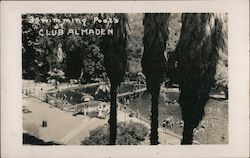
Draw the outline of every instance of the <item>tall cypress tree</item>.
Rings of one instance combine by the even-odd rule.
[[[222,28],[223,28],[224,23],[222,19],[219,15],[208,13],[198,13],[193,14],[182,14],[182,26],[180,39],[175,51],[177,63],[178,75],[177,73],[180,91],[179,102],[181,107],[182,113],[182,118],[184,121],[184,126],[182,144],[192,144],[193,136],[193,129],[198,126],[199,123],[204,115],[204,108],[209,98],[209,93],[211,88],[214,84],[214,78],[216,71],[216,67],[218,59],[218,51],[224,46],[226,38]]]
[[[151,100],[152,104],[151,111],[151,132],[150,141],[151,145],[155,145],[159,144],[158,137],[158,106],[159,102],[158,102],[160,87],[160,85],[164,78],[164,73],[166,70],[165,64],[166,62],[164,55],[164,51],[166,50],[166,43],[168,36],[168,21],[170,14],[160,13],[146,13],[143,20],[144,28],[144,38],[143,36],[144,51],[142,59],[142,66],[143,72],[146,77],[147,89],[151,95]]]
[[[117,90],[124,76],[127,65],[127,56],[126,52],[127,44],[127,33],[128,19],[127,14],[122,13],[118,13],[116,14],[106,14],[105,13],[104,18],[111,17],[119,19],[119,23],[113,23],[108,26],[104,26],[113,29],[114,34],[109,36],[104,36],[101,41],[100,46],[101,51],[104,55],[104,66],[111,83],[111,88],[110,92],[111,98],[110,117],[109,121],[110,139],[110,145],[116,145],[117,123]]]

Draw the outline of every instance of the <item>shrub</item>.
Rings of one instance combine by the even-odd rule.
[[[118,145],[137,145],[144,141],[148,133],[148,129],[145,125],[138,123],[133,122],[127,123],[125,123],[123,122],[118,124],[117,141],[116,141]],[[108,126],[101,126],[95,129],[90,132],[90,136],[85,139],[80,143],[83,145],[107,145],[109,142],[109,131]]]
[[[96,100],[108,102],[110,99],[110,90],[108,86],[106,85],[100,85],[97,89],[95,93],[95,98]]]
[[[102,126],[100,127],[99,127],[91,131],[90,132],[90,136],[85,139],[80,143],[83,145],[105,145],[109,143],[109,131],[107,127],[106,126]]]
[[[126,123],[122,123],[118,124],[118,129],[117,144],[122,145],[137,145],[141,143],[141,142],[145,140],[145,136],[146,137],[148,133],[148,129],[143,124],[137,123],[132,123],[124,124]]]

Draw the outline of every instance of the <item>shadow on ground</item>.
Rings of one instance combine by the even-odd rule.
[[[23,133],[23,144],[38,145],[62,145],[57,143],[56,143],[52,141],[48,142],[44,142],[44,141],[38,138],[27,133]]]

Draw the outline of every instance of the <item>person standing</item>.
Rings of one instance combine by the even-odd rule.
[[[103,108],[102,103],[101,103],[98,108],[98,118],[102,118],[103,112]]]
[[[88,114],[88,103],[86,101],[83,106],[84,114],[86,117]]]
[[[76,116],[78,113],[78,104],[75,104],[75,110],[73,114],[73,116]]]

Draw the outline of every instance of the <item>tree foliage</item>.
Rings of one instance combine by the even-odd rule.
[[[105,14],[104,13],[103,18],[111,17],[115,17],[119,19],[119,23],[114,24],[116,23],[108,24],[103,26],[104,28],[108,27],[113,28],[114,32],[115,33],[111,36],[104,36],[101,41],[100,45],[101,51],[104,56],[104,66],[107,74],[109,78],[111,84],[111,88],[110,92],[111,98],[110,117],[109,121],[110,139],[110,145],[112,145],[116,144],[117,124],[117,89],[123,79],[127,66],[127,55],[126,51],[127,47],[127,42],[128,22],[128,18],[127,14],[119,13],[115,14]]]
[[[117,144],[120,145],[138,145],[143,141],[144,141],[148,133],[148,128],[142,124],[132,122],[124,124],[126,123],[123,122],[118,124],[117,139]],[[109,130],[107,127],[103,126],[102,126],[90,131],[90,136],[84,139],[81,143],[83,145],[105,145],[109,144]]]
[[[130,75],[129,78],[133,80],[133,75],[134,77],[137,73],[142,71],[141,65],[137,63],[141,63],[141,60],[143,52],[143,16],[145,15],[138,13],[131,13],[133,14],[128,14],[129,20],[129,26],[130,28],[128,46],[127,50],[128,58],[128,71]]]
[[[166,42],[168,38],[168,20],[170,14],[160,13],[146,13],[143,20],[144,28],[144,34],[143,38],[144,50],[142,61],[142,70],[146,77],[147,89],[150,93],[152,98],[151,100],[152,104],[151,111],[151,134],[150,141],[153,146],[159,143],[158,140],[158,102],[160,87],[161,82],[163,81],[166,69],[166,62],[164,52],[166,49]]]
[[[119,19],[119,23],[115,24],[114,23],[103,27],[110,27],[114,29],[114,35],[110,36],[104,36],[101,41],[100,45],[101,51],[104,56],[104,66],[111,83],[114,83],[118,85],[123,79],[127,65],[127,55],[126,51],[127,47],[127,42],[128,34],[127,36],[128,26],[128,18],[126,14],[122,14],[116,13],[118,14],[106,14],[102,15],[105,16],[102,18],[112,17],[116,17]]]
[[[202,13],[196,14],[182,14],[182,26],[180,39],[175,51],[176,58],[177,62],[177,72],[179,87],[181,92],[179,98],[179,102],[182,109],[182,117],[184,121],[184,127],[182,144],[191,144],[193,135],[192,133],[194,128],[197,127],[202,118],[204,114],[204,107],[209,98],[209,93],[211,89],[215,82],[214,77],[216,73],[216,66],[218,62],[219,50],[225,46],[225,41],[227,38],[223,33],[223,29],[222,29],[225,24],[222,19],[220,15],[209,13],[206,14]]]
[[[83,74],[82,76],[88,80],[93,77],[101,77],[105,75],[103,65],[103,56],[100,52],[99,47],[99,36],[81,36],[73,34],[69,35],[65,33],[60,36],[57,35],[53,36],[43,36],[39,35],[39,30],[43,29],[45,34],[45,30],[51,31],[52,29],[56,31],[63,29],[66,33],[70,29],[78,30],[84,27],[82,25],[75,22],[69,23],[63,23],[62,19],[67,19],[71,20],[75,18],[83,19],[87,19],[87,24],[84,28],[98,28],[99,25],[89,21],[98,14],[23,14],[22,19],[22,56],[23,78],[28,79],[36,79],[39,81],[45,82],[48,76],[49,70],[55,68],[59,68],[64,71],[67,78],[79,78]],[[57,61],[59,49],[62,49],[63,57],[63,61]],[[57,18],[61,20],[61,21],[53,21],[53,18]]]
[[[39,22],[35,20],[32,20],[29,15],[23,15],[22,28],[22,55],[23,61],[22,59],[23,73],[23,77],[29,79],[34,79],[37,81],[46,81],[47,76],[48,77],[47,73],[49,70],[49,66],[48,62],[46,58],[50,51],[52,51],[53,47],[49,47],[50,44],[54,44],[47,38],[39,38],[38,30],[39,28]]]
[[[228,27],[227,22],[228,24],[227,14],[221,14],[220,17],[223,23],[223,24],[221,27],[221,35],[219,39],[219,43],[220,47],[218,47],[218,53],[219,57],[218,62],[216,68],[215,81],[216,79],[216,87],[219,89],[224,91],[226,95],[226,99],[227,98],[228,88],[228,39],[227,41],[228,33]]]

